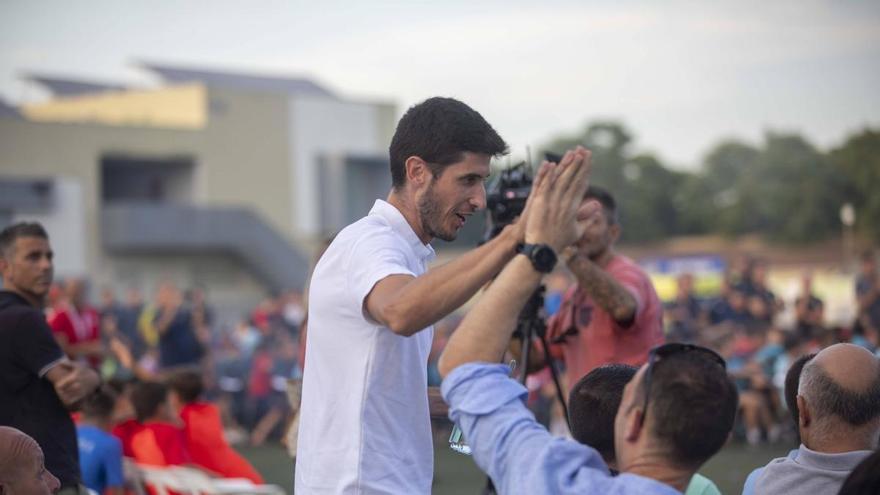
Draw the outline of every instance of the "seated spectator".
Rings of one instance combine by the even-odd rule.
[[[802,276],[801,285],[801,291],[795,300],[795,311],[796,331],[804,338],[808,340],[818,338],[822,333],[824,322],[824,302],[814,294],[812,286],[812,274],[808,272]]]
[[[755,481],[754,494],[802,494],[836,493],[851,470],[876,448],[880,434],[880,361],[864,348],[850,344],[836,344],[821,351],[804,366],[798,389],[797,402],[799,429],[802,442],[795,457],[775,459],[769,463]]]
[[[837,495],[875,495],[880,493],[880,451],[875,451],[855,468],[846,479]]]
[[[203,383],[200,374],[194,371],[186,370],[177,372],[170,377],[169,384],[171,391],[171,403],[183,422],[183,431],[187,449],[190,453],[193,463],[208,469],[224,477],[235,478],[246,478],[258,484],[264,483],[261,476],[246,460],[233,450],[225,440],[219,409],[213,404],[200,400],[203,390]]]
[[[764,300],[769,310],[769,318],[768,322],[772,322],[776,314],[784,308],[784,302],[779,298],[770,290],[768,282],[768,267],[765,262],[756,260],[752,268],[751,285],[751,295],[757,296]]]
[[[678,276],[676,297],[666,305],[666,315],[668,323],[667,341],[692,343],[696,342],[700,316],[702,312],[701,305],[693,293],[694,277],[689,273],[685,273]]]
[[[116,395],[116,403],[113,414],[111,431],[112,435],[119,439],[121,443],[124,457],[134,458],[134,454],[131,449],[131,442],[133,435],[141,429],[141,426],[137,419],[134,407],[131,400],[131,394],[137,383],[117,380],[110,380],[107,385],[112,389]]]
[[[710,324],[715,325],[725,322],[731,322],[743,324],[748,320],[748,313],[746,305],[747,300],[746,291],[740,286],[736,285],[732,285],[725,279],[722,283],[720,294],[710,305],[708,313],[708,319]]]
[[[860,272],[857,277],[855,287],[858,316],[865,328],[875,331],[880,330],[880,272],[878,272],[876,260],[873,251],[867,251],[861,255]]]
[[[792,363],[785,374],[784,381],[784,399],[786,406],[793,421],[797,442],[800,443],[800,437],[798,431],[798,423],[799,413],[797,405],[797,393],[801,374],[805,364],[813,358],[816,354],[808,354],[799,357]],[[746,479],[743,490],[743,495],[750,495],[754,493],[754,488],[755,482],[764,470],[763,466],[753,470]],[[789,452],[787,457],[792,459],[797,456],[798,449],[794,449]]]
[[[474,461],[488,473],[499,493],[603,494],[608,493],[677,494],[684,491],[695,472],[725,444],[733,425],[737,407],[737,391],[726,373],[724,359],[706,348],[676,343],[653,348],[646,363],[626,386],[613,426],[619,476],[613,477],[597,451],[574,441],[553,437],[534,418],[521,401],[528,391],[509,377],[509,367],[498,363],[508,347],[519,314],[553,263],[550,257],[537,260],[518,254],[506,265],[453,334],[439,361],[443,395],[450,407],[450,416],[461,428],[473,452]],[[590,165],[554,167],[545,163],[536,175],[524,228],[526,242],[560,253],[575,242],[601,212],[596,204],[574,200],[583,196]]]
[[[135,385],[130,397],[140,426],[131,436],[129,450],[138,463],[157,466],[173,466],[190,464],[192,460],[185,441],[183,431],[179,425],[180,421],[172,411],[168,399],[168,389],[164,384],[156,382],[143,382]]]
[[[579,442],[596,449],[608,466],[612,475],[617,475],[619,471],[617,465],[614,438],[614,423],[616,414],[620,404],[625,386],[637,374],[638,368],[623,364],[608,364],[595,369],[580,379],[573,388],[569,400],[569,412],[572,437]],[[720,491],[713,482],[697,473],[693,476],[684,495],[720,495]]]
[[[6,426],[0,426],[0,492],[4,495],[48,495],[56,492],[60,487],[60,481],[44,467],[43,451],[34,439],[17,429]]]
[[[77,428],[78,447],[82,480],[87,487],[99,494],[110,495],[122,495],[124,491],[124,482],[122,466],[122,448],[120,440],[109,433],[111,427],[116,395],[106,386],[99,389],[85,400],[82,406],[82,415]]]

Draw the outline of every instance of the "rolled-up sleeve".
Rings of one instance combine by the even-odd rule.
[[[473,451],[474,460],[492,479],[499,493],[511,494],[522,493],[606,493],[613,483],[605,464],[594,449],[572,441],[551,436],[522,403],[527,391],[524,387],[507,376],[509,369],[504,365],[481,363],[471,363],[456,368],[442,383],[443,397],[450,406],[450,419],[458,424],[464,433],[465,440]]]

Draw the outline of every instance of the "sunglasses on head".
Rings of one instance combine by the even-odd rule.
[[[645,372],[644,382],[645,396],[642,412],[642,422],[644,423],[647,413],[649,401],[652,371],[655,363],[661,359],[677,354],[694,352],[706,357],[712,361],[720,365],[726,371],[726,363],[724,359],[714,351],[704,347],[691,344],[679,343],[668,343],[652,348],[649,353],[648,365]]]

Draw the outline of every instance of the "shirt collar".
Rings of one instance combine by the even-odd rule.
[[[821,469],[840,471],[850,471],[860,462],[866,457],[872,453],[871,451],[855,451],[831,454],[814,451],[801,444],[796,458],[795,459],[797,463]]]
[[[417,256],[425,261],[430,261],[434,259],[436,255],[434,250],[430,244],[424,244],[412,228],[403,215],[396,207],[381,199],[377,199],[369,213],[371,215],[377,215],[383,218],[389,223],[393,230],[404,238],[409,244]]]

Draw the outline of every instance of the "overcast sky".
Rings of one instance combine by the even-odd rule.
[[[638,149],[654,152],[673,166],[694,167],[710,146],[726,136],[758,141],[766,129],[800,131],[822,148],[838,143],[846,134],[869,125],[880,126],[880,1],[713,2],[633,1],[584,2],[454,1],[346,2],[322,1],[97,1],[0,0],[0,97],[13,103],[36,100],[45,95],[19,78],[27,71],[148,86],[156,81],[130,64],[137,59],[211,68],[309,76],[347,97],[392,100],[402,109],[431,95],[457,96],[482,113],[516,151],[539,144],[556,133],[576,130],[593,118],[620,118],[636,135]]]

